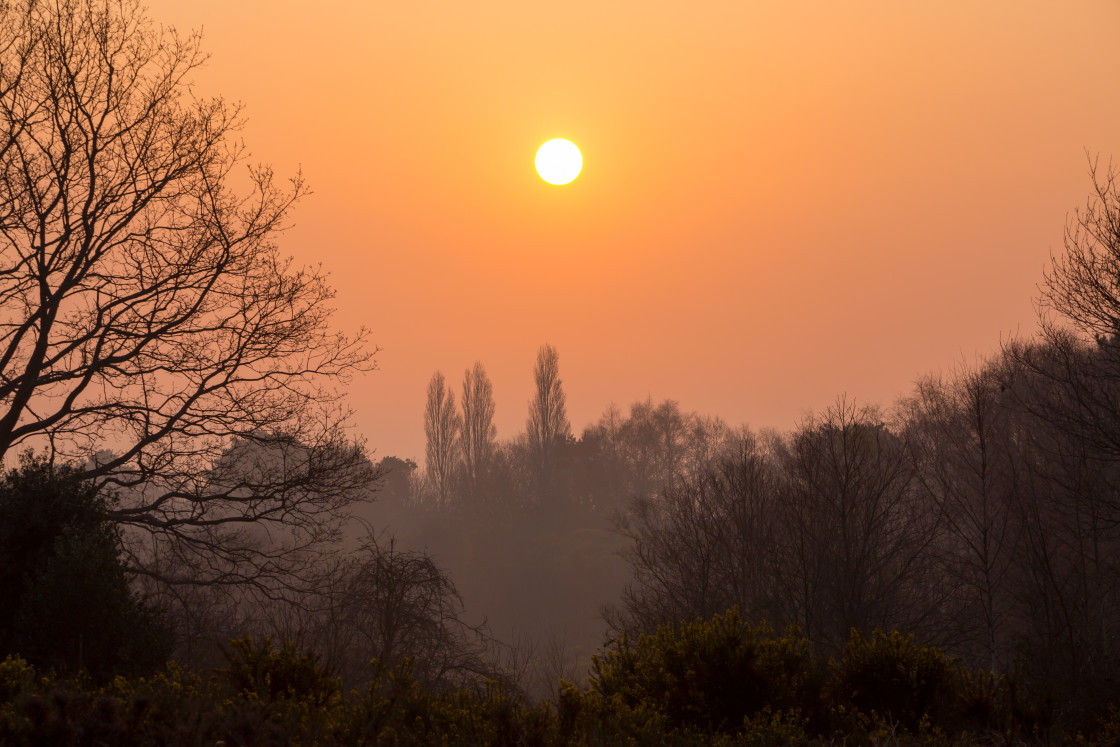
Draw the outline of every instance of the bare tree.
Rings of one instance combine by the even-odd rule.
[[[477,499],[483,478],[493,459],[496,446],[496,428],[493,422],[495,411],[492,385],[481,362],[476,362],[473,368],[465,371],[462,398],[462,419],[463,423],[461,443],[468,488],[472,498]]]
[[[1090,715],[1104,706],[1102,695],[1120,676],[1120,655],[1116,643],[1120,625],[1120,460],[1106,431],[1119,382],[1103,362],[1111,353],[1097,350],[1082,342],[1052,337],[1040,343],[1012,346],[1009,358],[1019,367],[1005,380],[1015,419],[1012,435],[1020,452],[1012,517],[1017,536],[1011,589],[1016,601],[1015,630],[1017,647],[1029,653],[1020,667],[1069,713]]]
[[[635,495],[649,497],[664,489],[670,489],[682,475],[685,441],[689,431],[688,416],[681,413],[676,402],[668,400],[656,406],[651,397],[643,402],[635,402],[630,409],[630,415],[621,428],[621,441],[630,472],[633,477],[633,487]]]
[[[426,474],[439,506],[445,506],[451,494],[452,484],[458,451],[458,445],[462,420],[455,407],[454,394],[447,386],[443,374],[437,371],[430,380],[425,411],[425,432],[427,440],[426,457]]]
[[[945,538],[936,555],[948,577],[960,583],[958,603],[949,606],[942,627],[953,640],[953,650],[968,657],[973,664],[1005,672],[1010,662],[1010,572],[1015,553],[1013,509],[1017,497],[1016,452],[1013,444],[1010,409],[1001,390],[999,370],[990,364],[977,370],[964,370],[948,381],[932,378],[920,381],[916,393],[902,404],[906,419],[905,439],[915,463],[917,486],[938,511]]]
[[[622,428],[626,420],[618,406],[611,402],[597,422],[585,427],[579,440],[581,468],[572,485],[574,498],[587,508],[607,514],[625,507],[627,502],[634,494],[631,488],[632,478],[623,459]]]
[[[781,587],[786,593],[791,616],[811,640],[833,649],[843,647],[852,628],[867,633],[875,628],[904,630],[928,637],[945,596],[927,552],[936,539],[937,519],[916,500],[913,468],[900,439],[887,428],[877,410],[842,400],[819,416],[810,418],[788,439],[784,457],[787,484],[782,521],[784,531]]]
[[[608,623],[618,632],[650,632],[660,625],[721,613],[736,605],[752,618],[781,622],[775,585],[778,505],[780,476],[769,445],[744,432],[733,453],[673,486],[666,486],[657,497],[638,497],[615,528],[632,542],[624,554],[631,564],[634,576],[623,592],[620,607],[607,610]]]
[[[1120,459],[1120,176],[1110,167],[1102,171],[1094,161],[1089,168],[1095,190],[1088,202],[1067,221],[1063,252],[1055,256],[1040,289],[1039,311],[1045,345],[1010,343],[1006,351],[1012,360],[1035,376],[1050,380],[1058,388],[1050,393],[1061,395],[1024,399],[1023,404],[1038,416],[1078,438],[1091,438],[1094,447],[1112,459]]]
[[[463,621],[463,602],[451,580],[427,554],[399,550],[392,540],[379,544],[369,539],[340,577],[344,579],[334,598],[334,619],[330,627],[340,627],[348,633],[350,644],[339,664],[367,664],[372,658],[378,666],[393,669],[409,658],[415,663],[414,674],[427,684],[460,684],[487,673],[481,657],[489,639],[483,627],[470,626]]]
[[[539,349],[534,373],[535,395],[530,401],[527,429],[530,448],[535,464],[539,489],[543,492],[551,492],[555,466],[554,461],[558,446],[571,438],[571,429],[566,413],[566,398],[559,375],[558,354],[553,346],[546,344]]]
[[[275,242],[293,204],[306,189],[298,176],[282,187],[267,166],[245,168],[238,107],[219,99],[196,100],[189,94],[190,75],[203,61],[198,34],[182,35],[151,23],[136,0],[17,0],[0,7],[0,114],[6,134],[0,147],[0,455],[34,446],[55,458],[83,463],[84,476],[117,491],[122,500],[114,515],[133,539],[145,538],[179,559],[166,579],[257,584],[264,588],[304,561],[374,474],[362,449],[342,432],[349,416],[338,389],[352,374],[374,366],[362,331],[355,339],[330,330],[332,292],[318,269],[299,268],[280,254]],[[276,468],[260,472],[233,466],[228,458],[234,444],[260,445]],[[245,526],[285,526],[285,542],[267,544]],[[156,574],[150,558],[135,552],[133,568]],[[279,444],[288,458],[273,460]]]
[[[1069,706],[1076,711],[1099,697],[1098,681],[1114,682],[1117,676],[1117,632],[1120,628],[1120,565],[1115,560],[1120,541],[1120,494],[1117,477],[1120,466],[1120,176],[1111,165],[1102,170],[1094,160],[1089,166],[1094,189],[1086,205],[1067,221],[1063,251],[1054,257],[1040,289],[1041,341],[1008,343],[1005,353],[1014,366],[1005,383],[1023,424],[1015,435],[1025,447],[1022,491],[1014,513],[1022,544],[1016,587],[1025,613],[1022,632],[1033,655],[1028,663],[1043,677],[1060,684],[1059,698],[1074,693]]]
[[[365,537],[354,551],[323,558],[330,571],[314,591],[295,604],[285,600],[264,600],[260,605],[208,610],[235,616],[220,623],[202,641],[195,641],[195,660],[206,664],[205,654],[215,651],[234,634],[276,638],[286,643],[295,642],[317,652],[330,670],[341,676],[347,685],[365,684],[376,671],[385,672],[407,664],[415,676],[428,687],[454,687],[474,683],[497,672],[486,662],[495,643],[484,626],[465,623],[463,600],[449,576],[429,554],[402,550],[392,538]],[[205,602],[209,588],[189,587],[198,602]]]
[[[1120,330],[1120,176],[1110,168],[1102,172],[1094,161],[1089,168],[1095,190],[1085,208],[1076,212],[1067,223],[1063,254],[1052,258],[1052,268],[1045,276],[1040,305],[1043,312],[1054,311],[1069,320],[1080,331],[1093,339],[1113,338]]]
[[[689,476],[700,474],[726,454],[725,450],[735,439],[731,438],[727,426],[717,418],[704,418],[696,413],[681,412],[677,401],[667,400],[655,405],[652,398],[632,404],[629,416],[619,430],[619,441],[628,471],[633,477],[634,494],[641,496],[649,496],[666,489],[670,489]]]

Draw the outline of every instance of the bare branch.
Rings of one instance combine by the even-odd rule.
[[[239,140],[240,110],[220,99],[197,100],[189,94],[190,76],[204,60],[199,36],[155,27],[135,0],[23,0],[4,6],[0,32],[0,112],[8,135],[0,146],[0,456],[29,447],[47,448],[54,458],[83,463],[84,475],[120,494],[119,522],[151,535],[157,547],[177,554],[210,582],[275,577],[288,560],[298,569],[308,548],[329,538],[346,502],[360,496],[373,473],[360,445],[342,435],[349,420],[340,389],[355,374],[375,367],[364,329],[352,338],[330,329],[333,293],[319,268],[297,268],[275,245],[294,203],[307,191],[300,176],[281,184],[267,167],[245,165]],[[284,542],[265,541],[262,526],[284,526]]]

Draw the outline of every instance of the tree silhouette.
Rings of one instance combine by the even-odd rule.
[[[159,613],[133,593],[121,561],[121,543],[118,527],[108,518],[112,503],[70,467],[53,465],[28,453],[22,456],[20,467],[0,476],[0,616],[0,655],[17,653],[37,665],[72,671],[82,668],[100,680],[116,674],[150,671],[163,663],[171,648],[170,630]]]
[[[887,428],[876,408],[860,407],[842,397],[834,406],[803,422],[787,441],[783,456],[786,481],[783,522],[789,556],[782,584],[792,616],[811,640],[833,650],[842,647],[852,629],[867,633],[876,628],[926,632],[942,599],[936,572],[925,559],[940,528],[916,498],[914,469],[901,440]]]
[[[331,291],[319,269],[300,268],[279,253],[275,242],[293,204],[306,190],[299,175],[282,187],[266,166],[247,167],[237,133],[242,121],[239,108],[220,99],[195,99],[189,92],[190,75],[203,61],[198,34],[182,35],[151,23],[136,0],[100,4],[89,0],[20,0],[3,6],[0,30],[0,185],[0,458],[18,448],[37,447],[51,458],[83,464],[78,474],[121,495],[111,515],[140,546],[155,547],[165,556],[158,572],[151,556],[132,553],[130,566],[168,579],[251,584],[275,590],[298,567],[373,474],[362,448],[342,433],[349,415],[337,386],[374,363],[361,331],[355,339],[329,330]],[[269,470],[244,470],[225,459],[234,443],[259,446],[269,454]],[[289,542],[263,543],[245,526],[283,524]]]
[[[991,364],[983,368],[961,370],[949,380],[932,377],[918,381],[914,395],[901,403],[906,421],[905,440],[916,468],[916,484],[922,497],[930,503],[945,531],[936,554],[945,577],[959,585],[946,627],[956,621],[958,630],[943,632],[957,637],[958,649],[967,652],[969,660],[979,662],[997,672],[1007,668],[1008,607],[1012,584],[1009,579],[1014,550],[1013,513],[1016,485],[1023,481],[1015,472],[1019,457],[1013,444],[1008,396],[999,390],[1002,372]]]
[[[455,407],[454,394],[447,386],[443,374],[437,371],[430,380],[425,411],[426,457],[426,474],[439,506],[445,506],[451,494],[462,420]]]
[[[1011,357],[1036,375],[1051,382],[1062,391],[1059,397],[1038,398],[1025,402],[1033,412],[1078,439],[1087,439],[1112,459],[1120,458],[1120,307],[1120,175],[1110,167],[1103,172],[1094,161],[1089,170],[1095,190],[1085,206],[1067,221],[1064,251],[1055,256],[1041,286],[1039,308],[1045,345],[1007,345]]]
[[[496,428],[493,423],[495,408],[492,385],[481,362],[476,362],[473,367],[465,372],[461,405],[463,422],[461,442],[465,470],[468,483],[468,490],[473,498],[477,499],[483,477],[493,458],[496,445]]]
[[[558,445],[562,444],[571,438],[570,426],[566,413],[566,399],[559,376],[558,353],[553,346],[546,344],[539,349],[534,372],[535,394],[529,405],[529,415],[527,427],[529,445],[534,465],[539,492],[543,493],[551,492],[555,466],[554,461]]]

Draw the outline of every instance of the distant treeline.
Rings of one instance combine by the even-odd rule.
[[[525,433],[502,443],[494,439],[492,390],[480,363],[464,375],[461,411],[441,373],[432,377],[425,414],[428,447],[425,468],[389,459],[381,465],[396,468],[384,499],[442,513],[508,517],[519,509],[584,527],[608,520],[628,542],[624,551],[634,573],[619,602],[604,612],[614,634],[650,633],[658,627],[738,608],[747,619],[797,627],[819,652],[840,652],[852,631],[894,630],[941,647],[964,663],[1010,677],[1022,695],[1049,705],[1054,720],[1084,727],[1120,700],[1120,307],[1120,198],[1113,178],[1097,179],[1097,198],[1071,220],[1064,254],[1056,258],[1042,285],[1040,335],[1008,342],[989,359],[920,380],[911,394],[885,409],[843,399],[785,433],[732,429],[720,420],[682,412],[674,402],[639,402],[625,415],[613,406],[576,439],[567,420],[556,350],[547,344],[539,352]]]
[[[445,492],[434,489],[432,473],[390,458],[382,466],[397,467],[382,498],[457,516],[544,514],[577,528],[607,521],[628,540],[624,552],[634,573],[619,602],[605,611],[613,635],[651,633],[659,626],[714,615],[736,606],[747,619],[797,627],[823,655],[839,653],[853,631],[894,630],[939,647],[969,666],[1008,676],[1027,697],[1052,705],[1054,720],[1089,726],[1120,696],[1120,349],[1111,335],[1090,342],[1052,324],[1035,340],[1010,343],[991,360],[919,381],[912,393],[887,410],[842,399],[786,433],[731,429],[720,420],[683,412],[673,401],[636,403],[625,416],[613,407],[577,438],[559,432],[547,456],[527,434],[491,446],[474,482],[461,459],[452,459]]]

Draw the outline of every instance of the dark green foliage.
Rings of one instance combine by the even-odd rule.
[[[912,637],[897,632],[885,633],[877,630],[868,639],[853,630],[849,641],[835,665],[834,686],[835,700],[841,704],[868,714],[873,712],[911,731],[916,730],[925,716],[940,724],[955,711],[964,683],[958,665],[938,649],[916,645]]]
[[[434,744],[509,745],[542,745],[556,743],[556,720],[547,703],[532,707],[498,681],[488,681],[477,687],[446,691],[423,688],[411,671],[412,663],[407,661],[393,670],[379,670],[363,697],[354,703],[350,715],[349,736],[360,744],[426,745]]]
[[[918,645],[909,635],[878,632],[867,638],[854,634],[836,660],[826,660],[795,630],[779,637],[763,626],[751,627],[734,610],[705,620],[661,628],[654,634],[620,639],[595,660],[589,690],[581,692],[571,685],[562,687],[557,705],[559,735],[606,745],[617,741],[772,745],[817,743],[970,744],[989,739],[1004,744],[1035,733],[1038,724],[1014,708],[1014,689],[1003,679],[986,672],[971,674],[939,649]]]
[[[296,698],[322,704],[340,695],[341,687],[339,681],[319,665],[314,654],[300,651],[296,645],[291,643],[279,648],[274,647],[272,638],[266,638],[258,646],[248,637],[231,640],[228,648],[222,649],[229,665],[227,669],[218,670],[217,675],[236,692],[254,696],[261,700],[272,701],[282,698]]]
[[[49,565],[58,543],[67,544],[64,534],[79,528],[90,528],[100,533],[99,518],[105,511],[104,501],[98,498],[94,489],[73,478],[65,466],[55,469],[45,462],[26,454],[20,469],[7,472],[0,480],[0,595],[10,603],[0,606],[0,630],[11,631],[29,584],[29,575],[36,575]]]
[[[375,668],[368,686],[344,695],[311,655],[292,647],[240,638],[230,643],[230,666],[207,679],[172,665],[152,678],[118,678],[98,689],[80,681],[40,677],[20,658],[0,661],[0,744],[204,745],[224,742],[228,745],[647,745],[777,747],[781,745],[933,745],[1020,744],[1040,742],[1039,725],[1016,720],[1007,705],[1012,692],[1006,682],[991,675],[969,676],[941,652],[894,633],[853,638],[838,659],[825,663],[795,631],[779,637],[763,627],[748,626],[733,612],[662,630],[633,642],[619,640],[599,658],[587,691],[562,682],[557,703],[532,705],[498,681],[455,690],[431,688],[413,676],[411,660],[393,669]],[[1115,710],[1084,736],[1089,744],[1114,744],[1120,721]]]
[[[767,708],[777,711],[799,710],[807,713],[819,704],[823,677],[811,654],[807,640],[794,630],[778,638],[766,627],[753,627],[743,622],[736,609],[707,621],[701,620],[672,627],[662,627],[653,635],[639,637],[636,644],[624,635],[611,650],[594,660],[590,692],[606,700],[616,699],[629,707],[648,706],[665,717],[669,726],[696,728],[708,731],[733,731],[747,719]]]
[[[18,653],[34,665],[65,671],[85,670],[98,680],[120,673],[139,673],[159,667],[170,652],[171,634],[157,611],[144,603],[132,591],[120,559],[120,538],[115,525],[108,517],[109,502],[70,467],[55,465],[27,454],[19,466],[0,477],[0,600],[0,654]]]
[[[34,670],[23,658],[16,656],[7,656],[0,664],[0,703],[9,702],[22,693],[29,690],[34,681]]]
[[[555,719],[548,705],[530,706],[497,682],[479,688],[442,691],[425,688],[411,675],[408,662],[392,671],[380,670],[366,690],[343,697],[336,684],[314,664],[314,658],[291,647],[275,648],[269,643],[254,644],[248,638],[232,642],[231,666],[207,680],[173,666],[150,679],[119,679],[97,691],[73,682],[25,677],[27,666],[13,659],[0,664],[0,686],[11,680],[19,683],[0,704],[0,744],[105,745],[203,745],[224,742],[228,745],[340,744],[345,745],[557,745]],[[273,693],[263,684],[285,680],[290,685]]]

